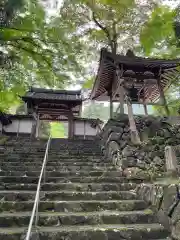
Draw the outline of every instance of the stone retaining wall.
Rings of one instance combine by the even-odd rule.
[[[150,208],[154,210],[157,214],[158,220],[162,225],[171,232],[173,240],[180,240],[180,185],[177,180],[176,183],[172,183],[170,184],[166,179],[166,183],[146,184],[142,184],[138,186],[136,190],[139,197],[143,200],[149,204]]]
[[[131,179],[136,178],[143,180],[143,184],[138,185],[136,191],[139,197],[149,204],[149,208],[152,208],[157,213],[158,221],[166,227],[172,234],[172,239],[180,240],[180,185],[178,177],[171,184],[167,179],[167,173],[165,155],[165,146],[172,146],[176,154],[179,166],[180,164],[180,125],[172,125],[164,118],[149,116],[145,117],[135,117],[137,127],[141,140],[141,144],[135,145],[131,142],[128,115],[120,115],[118,119],[114,120],[109,120],[101,132],[99,136],[101,140],[101,146],[104,154],[115,166],[121,170],[124,176]],[[165,183],[161,182],[163,178],[167,181]],[[159,177],[160,183],[156,183]]]
[[[175,146],[180,144],[180,130],[179,126],[173,126],[164,118],[149,116],[135,116],[136,124],[141,140],[141,144],[135,146],[131,141],[129,125],[128,116],[126,115],[121,115],[115,120],[109,120],[101,132],[99,136],[101,140],[101,144],[103,153],[112,161],[114,165],[124,170],[125,175],[128,176],[134,174],[148,179],[155,176],[158,177],[162,176],[166,172],[165,155],[165,146]]]

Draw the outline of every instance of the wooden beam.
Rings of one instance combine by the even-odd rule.
[[[114,118],[113,117],[113,104],[112,95],[112,91],[110,94],[110,119]]]
[[[126,94],[126,102],[128,110],[128,115],[130,128],[131,136],[131,141],[135,144],[140,144],[140,140],[139,135],[137,130],[136,125],[134,118],[132,105],[130,100],[128,96]]]
[[[148,114],[147,105],[145,103],[143,104],[145,115],[148,116]]]
[[[124,114],[124,88],[121,84],[119,92],[120,106],[120,114]]]
[[[119,94],[119,98],[120,104],[119,108],[120,110],[120,114],[124,114],[124,89],[123,84],[124,80],[122,76],[123,76],[123,66],[122,64],[120,69],[119,64],[116,63],[116,71],[117,85],[117,89],[115,91],[115,95],[113,96],[116,96],[116,94]]]
[[[40,137],[39,136],[39,130],[40,122],[38,121],[40,121],[39,117],[39,113],[37,116],[37,120],[35,121],[37,121],[36,126],[36,138]]]
[[[69,113],[68,118],[68,125],[69,135],[69,139],[72,139],[74,136],[74,118],[72,113]]]
[[[158,79],[157,83],[160,95],[160,100],[162,101],[162,105],[164,106],[166,114],[167,114],[169,117],[170,113],[167,103],[164,93],[164,92],[161,85],[160,79]]]

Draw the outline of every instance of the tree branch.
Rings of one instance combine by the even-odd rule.
[[[9,42],[7,41],[12,42],[16,41],[14,42],[21,41],[28,42],[35,45],[36,47],[41,48],[41,46],[36,43],[35,44],[35,40],[37,40],[46,45],[51,44],[60,44],[60,42],[58,41],[47,41],[44,39],[42,39],[35,37],[36,38],[32,37],[16,37],[12,38],[5,41]],[[68,48],[69,46],[66,41],[62,40],[61,40],[63,44],[67,45]],[[52,52],[53,54],[53,52],[48,49],[46,51]],[[0,40],[4,40],[2,39],[0,38]]]
[[[38,38],[26,37],[15,37],[13,38],[12,38],[6,41],[9,42],[17,42],[15,43],[20,42],[18,43],[22,42],[26,42],[37,48],[38,50],[41,49],[42,49],[42,48],[41,44],[39,44],[36,42],[34,41],[37,40],[41,42],[41,43],[46,45],[50,43],[47,43],[47,42],[43,40]],[[46,53],[47,52],[50,54],[54,54],[54,52],[49,49],[46,49]],[[7,44],[8,46],[8,43]]]
[[[116,23],[117,25],[116,21],[114,21],[112,26],[113,32],[113,50],[112,51],[113,55],[115,55],[117,50],[117,36]]]
[[[8,45],[16,48],[19,50],[22,50],[31,54],[32,58],[39,64],[39,63],[35,57],[32,57],[36,55],[42,58],[43,61],[47,63],[46,64],[50,67],[48,68],[52,68],[52,65],[51,64],[46,57],[44,57],[42,53],[39,53],[25,47],[16,45],[17,44],[8,43]]]
[[[103,30],[107,37],[109,42],[109,44],[111,48],[112,51],[113,49],[113,45],[111,37],[109,32],[107,28],[101,25],[98,21],[95,15],[95,12],[92,12],[92,16],[93,20],[98,27]]]
[[[18,31],[22,32],[20,31],[25,32],[31,32],[32,33],[37,32],[31,29],[25,29],[12,27],[6,26],[0,26],[1,31],[2,30],[7,30],[5,29],[11,30]]]

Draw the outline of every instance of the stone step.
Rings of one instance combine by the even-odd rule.
[[[57,147],[53,147],[55,146],[50,145],[49,149],[51,150],[49,151],[66,151],[70,150],[73,151],[82,150],[83,147],[85,150],[89,150],[92,149],[97,151],[101,151],[100,150],[99,144],[95,145],[89,144],[72,144],[71,146],[67,144],[63,144],[65,145],[60,145]],[[18,144],[13,143],[9,143],[1,144],[2,147],[7,147],[12,148],[18,150],[22,150],[23,148],[30,149],[41,150],[43,151],[46,147],[46,143],[42,144],[39,144],[25,143],[26,142]]]
[[[62,150],[64,151],[53,152],[49,151],[49,154],[53,156],[66,157],[70,155],[75,156],[75,155],[80,156],[86,156],[84,157],[93,156],[101,157],[103,156],[102,153],[95,151],[92,149],[89,150],[91,151],[68,151]],[[29,154],[30,156],[34,155],[40,157],[38,156],[43,156],[45,153],[45,149],[42,151],[33,150],[29,151],[22,150],[8,149],[1,149],[0,156],[8,156],[8,153],[11,153],[13,157],[14,156],[18,156],[17,155],[21,156]]]
[[[112,210],[119,211],[128,211],[143,210],[147,208],[147,204],[144,201],[140,200],[95,200],[81,201],[77,200],[79,201],[40,201],[39,207],[39,211],[42,212],[46,211],[59,212],[82,212],[103,211]],[[15,212],[32,211],[33,205],[34,205],[34,201],[27,201],[14,202],[10,201],[0,201],[0,212],[8,212],[6,211]]]
[[[55,153],[48,152],[51,154],[55,156],[56,154],[60,156],[76,155],[89,156],[102,156],[102,153],[99,151],[93,150],[95,149],[90,148],[89,150],[83,150],[85,149],[77,150],[62,150]],[[27,152],[25,151],[23,152],[24,149],[16,150],[14,149],[12,150],[12,149],[8,151],[10,152],[14,155],[18,155],[18,154],[22,155],[24,154],[28,154],[32,155],[33,154],[39,156],[43,155],[44,153],[45,155],[45,148],[44,151],[40,151],[32,150]],[[1,149],[1,155],[5,155],[4,154],[6,150],[3,150],[3,153]]]
[[[141,183],[144,181],[141,179],[134,179],[128,178],[128,179],[121,177],[107,177],[101,176],[103,177],[85,177],[87,178],[81,177],[70,177],[66,178],[60,177],[50,177],[46,178],[46,182],[49,183],[119,183],[132,182],[133,180],[133,183]],[[38,177],[31,177],[23,176],[25,177],[15,176],[0,176],[0,182],[7,183],[38,183]]]
[[[85,146],[79,146],[72,147],[72,148],[68,146],[63,146],[65,147],[60,146],[58,149],[52,148],[50,146],[49,151],[55,153],[55,152],[60,153],[65,153],[72,152],[76,153],[77,152],[81,152],[86,154],[87,153],[92,153],[92,150],[94,154],[95,153],[101,154],[100,148],[99,147]],[[22,150],[29,151],[29,152],[33,152],[33,149],[36,152],[42,152],[46,150],[46,147],[35,146],[19,145],[21,146],[15,145],[5,145],[0,147],[2,148],[0,149],[7,149],[7,148],[17,152],[22,152]],[[85,151],[82,150],[84,149]]]
[[[118,171],[120,170],[115,171],[108,169],[92,171],[65,171],[67,172],[60,170],[62,171],[46,171],[46,177],[74,177],[78,176],[97,177],[102,177],[100,176],[106,177],[104,176],[111,177],[120,177],[122,176],[122,172]],[[0,171],[0,176],[16,176],[23,177],[21,176],[34,177],[39,177],[40,173],[40,171]]]
[[[110,167],[104,166],[99,166],[95,164],[94,166],[89,165],[85,166],[80,166],[72,165],[74,166],[69,165],[65,165],[57,166],[56,165],[52,166],[46,166],[46,171],[56,171],[61,172],[61,171],[65,172],[70,171],[76,172],[77,171],[107,171],[107,167],[108,169],[108,171],[117,171],[117,169],[111,165],[108,166]],[[26,171],[30,172],[33,171],[41,171],[42,165],[42,164],[38,166],[39,165],[34,165],[31,163],[31,164],[22,166],[22,164],[16,165],[12,165],[12,167],[9,163],[8,166],[6,165],[5,164],[0,166],[0,171],[7,171],[11,170],[13,173],[13,171],[17,171],[21,170],[22,171]]]
[[[81,158],[83,159],[69,158],[65,159],[63,158],[59,158],[55,157],[57,158],[48,158],[48,163],[55,162],[67,162],[65,163],[74,162],[80,162],[85,163],[89,162],[94,163],[109,162],[109,160],[102,159],[96,158],[98,159],[93,159]],[[31,163],[42,162],[44,158],[45,157],[39,158],[35,158],[37,157],[31,158],[27,158],[25,157],[21,158],[17,157],[19,158],[7,158],[9,159],[4,158],[0,158],[1,159],[3,159],[3,162],[7,162],[5,163],[12,162],[20,163],[23,162],[33,162]]]
[[[43,201],[67,201],[72,200],[70,201],[85,200],[132,200],[137,199],[136,193],[132,191],[110,191],[90,192],[66,191],[51,191],[47,192],[41,191],[40,194],[40,200]],[[36,192],[34,191],[9,191],[5,190],[7,191],[0,191],[0,201],[27,201],[34,200]]]
[[[20,152],[20,153],[9,151],[2,153],[2,151],[1,151],[0,155],[1,159],[3,157],[9,158],[26,157],[32,158],[33,157],[38,157],[36,158],[43,157],[45,155],[45,151],[41,153],[35,152]],[[54,153],[49,152],[49,157],[56,158],[54,157],[63,158],[77,158],[75,159],[82,158],[101,158],[104,156],[97,154],[93,154],[93,153],[86,155],[88,154],[75,154],[71,153],[71,152],[67,154],[63,153]],[[9,154],[10,152],[10,156]]]
[[[73,152],[78,152],[76,151],[82,152],[83,148],[84,149],[89,152],[91,149],[96,152],[99,153],[100,153],[101,148],[98,146],[84,145],[78,146],[78,145],[70,147],[71,146],[64,145],[66,146],[59,146],[59,148],[54,148],[51,146],[49,147],[49,151],[53,153],[60,153],[72,151]],[[15,144],[10,144],[0,145],[1,149],[10,149],[14,151],[20,152],[21,151],[23,153],[22,149],[25,152],[31,152],[35,151],[38,152],[42,152],[46,150],[46,144],[42,145],[29,145],[24,143],[24,144],[17,145]]]
[[[126,191],[131,190],[136,188],[137,184],[133,183],[122,183],[124,184],[106,183],[108,184],[102,183],[101,184],[93,183],[95,184],[91,183],[88,184],[84,183],[79,184],[77,183],[62,183],[58,184],[54,183],[45,183],[47,184],[42,184],[41,190],[44,191],[53,191],[64,190],[83,191]],[[37,184],[21,184],[23,183],[17,184],[12,184],[14,183],[8,184],[0,183],[0,190],[32,190],[36,191],[37,187]]]
[[[109,211],[89,212],[85,213],[85,212],[72,213],[70,212],[66,213],[52,212],[39,212],[39,219],[38,226],[62,226],[60,227],[71,225],[85,225],[108,224],[131,224],[152,223],[156,222],[156,218],[153,212],[149,209],[142,211],[128,211],[124,212],[114,211]],[[19,212],[15,213],[0,213],[0,227],[21,227],[28,226],[31,216],[31,212]]]
[[[96,239],[107,240],[123,239],[134,240],[156,240],[162,238],[166,238],[168,233],[161,224],[143,224],[113,225],[114,224],[108,225],[101,224],[96,226],[92,225],[85,225],[77,227],[78,226],[52,227],[39,227],[36,235],[36,239],[43,240],[58,240],[62,239],[75,240],[87,240],[85,239],[92,240]],[[0,239],[7,240],[15,240],[24,239],[26,232],[24,227],[20,228],[0,228]]]
[[[90,167],[97,166],[112,167],[112,165],[111,163],[99,162],[70,162],[58,161],[54,161],[52,162],[47,162],[47,168],[48,166],[52,167],[57,166],[57,167],[70,166],[86,166]],[[17,166],[18,167],[24,166],[31,167],[42,166],[42,161],[36,162],[11,162],[1,161],[0,163],[0,167],[7,167],[9,168]]]

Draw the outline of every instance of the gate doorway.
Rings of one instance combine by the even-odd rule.
[[[60,138],[67,139],[68,137],[68,122],[55,121],[41,120],[39,122],[39,134],[38,132],[39,138],[46,139],[48,138],[51,133],[52,138]]]

